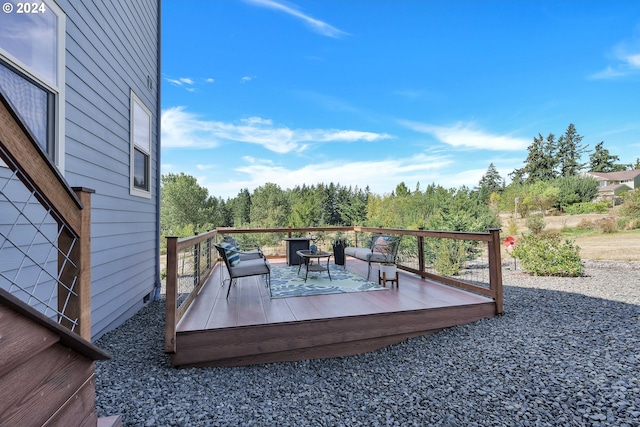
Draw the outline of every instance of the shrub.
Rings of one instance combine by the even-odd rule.
[[[460,271],[464,268],[464,263],[467,258],[467,249],[465,246],[464,241],[449,239],[440,239],[432,245],[434,257],[433,267],[439,274],[446,276],[453,276],[458,275]]]
[[[602,202],[590,202],[576,203],[565,207],[565,213],[573,215],[577,214],[600,213],[604,213],[608,212],[609,204],[601,201]]]
[[[508,223],[507,226],[507,234],[511,236],[515,236],[517,233],[518,229],[516,221],[512,218],[511,218]]]
[[[575,245],[573,241],[566,239],[563,241],[558,233],[540,233],[527,235],[522,237],[512,253],[514,257],[520,259],[522,267],[531,274],[545,276],[565,276],[576,277],[582,275],[583,271],[583,266],[579,254],[579,247]]]
[[[526,221],[526,225],[533,234],[537,234],[541,233],[545,226],[544,217],[542,214],[538,213],[539,214],[534,214],[528,217]]]
[[[591,230],[596,228],[596,226],[594,222],[590,220],[584,219],[583,219],[577,224],[576,228],[580,230]]]
[[[624,195],[624,200],[623,204],[620,209],[620,215],[631,218],[640,218],[640,191],[635,190],[628,192]]]
[[[618,230],[617,223],[614,218],[609,217],[611,218],[604,218],[596,221],[596,225],[598,229],[601,233],[612,233],[617,231]]]
[[[624,222],[621,227],[621,223],[619,221],[619,228],[623,228],[626,230],[632,230],[639,229],[640,227],[640,220],[636,218],[632,219],[627,220],[629,221],[624,221]]]

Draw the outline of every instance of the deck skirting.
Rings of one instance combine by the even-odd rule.
[[[172,364],[177,367],[202,366],[240,366],[253,364],[348,356],[376,350],[415,337],[432,333],[448,327],[469,323],[495,315],[495,305],[492,301],[482,303],[352,316],[212,329],[178,332],[176,340],[177,352],[171,355]]]

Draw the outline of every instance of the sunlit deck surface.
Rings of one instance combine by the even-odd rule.
[[[492,299],[421,278],[413,274],[400,271],[399,286],[383,291],[348,293],[271,299],[262,279],[254,277],[239,279],[226,300],[227,285],[220,286],[220,268],[217,267],[177,327],[176,352],[171,355],[173,366],[233,366],[353,355],[378,349],[413,337],[427,334],[444,328],[473,322],[483,318],[495,316],[496,308]],[[346,268],[366,278],[367,263],[349,258]],[[377,266],[372,269],[370,280],[377,281]],[[269,260],[272,266],[286,263],[283,259]]]

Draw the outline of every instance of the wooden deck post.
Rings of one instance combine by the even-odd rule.
[[[91,194],[96,191],[84,188],[73,188],[82,205],[77,241],[65,226],[59,236],[58,243],[60,252],[58,262],[60,273],[58,289],[58,309],[65,317],[61,319],[60,324],[72,330],[86,340],[91,342],[91,266],[90,262],[91,252]],[[75,327],[71,321],[76,318],[78,323]]]
[[[80,239],[79,274],[77,288],[77,303],[79,307],[79,317],[78,334],[88,341],[91,341],[91,236],[91,195],[95,190],[77,187],[73,189],[83,206],[81,213],[81,235]]]
[[[197,242],[193,247],[194,272],[193,284],[194,288],[197,287],[200,282],[200,270],[201,252],[200,254],[201,248],[201,242]]]
[[[495,292],[496,314],[502,314],[503,310],[503,297],[502,274],[501,256],[500,229],[490,229],[488,230],[491,235],[491,239],[488,243],[489,266],[490,284],[490,289]]]
[[[176,330],[177,308],[177,283],[178,255],[177,247],[178,237],[166,237],[167,241],[167,256],[166,279],[166,296],[165,319],[165,352],[171,353],[175,353],[176,349]]]
[[[418,255],[418,260],[419,270],[421,273],[425,271],[425,267],[424,246],[424,236],[420,235],[418,237],[417,235]],[[419,230],[424,230],[424,227],[419,227]]]

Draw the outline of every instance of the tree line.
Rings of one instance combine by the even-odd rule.
[[[421,191],[419,182],[414,191],[409,190],[404,182],[398,184],[394,193],[383,195],[374,194],[367,188],[349,187],[334,183],[296,186],[290,189],[283,189],[275,183],[266,183],[250,192],[247,188],[241,190],[236,197],[225,199],[208,195],[207,189],[200,186],[194,177],[181,173],[162,175],[161,206],[161,223],[163,235],[174,235],[185,236],[217,227],[264,228],[330,226],[358,225],[382,227],[404,227],[447,228],[460,231],[479,231],[497,225],[494,215],[485,201],[480,198],[480,192],[469,188],[449,189],[433,184]]]
[[[380,195],[372,193],[369,188],[345,186],[333,182],[296,186],[286,190],[273,183],[267,183],[252,190],[241,189],[235,197],[226,199],[209,195],[207,189],[199,185],[194,177],[184,174],[163,174],[161,184],[161,226],[163,235],[186,236],[217,227],[262,228],[359,225],[376,227],[419,228],[458,231],[480,231],[499,226],[498,211],[503,210],[513,211],[517,200],[517,209],[524,216],[532,210],[546,211],[553,208],[561,210],[570,205],[591,200],[597,195],[597,181],[579,175],[588,166],[588,170],[604,172],[640,168],[640,158],[634,165],[618,163],[620,159],[604,148],[604,143],[600,142],[589,156],[589,163],[580,161],[588,149],[571,123],[564,134],[557,139],[551,132],[546,138],[540,134],[534,137],[523,166],[509,174],[512,182],[507,186],[492,162],[476,187],[446,188],[434,183],[422,189],[419,182],[412,191],[403,181],[389,194]]]

